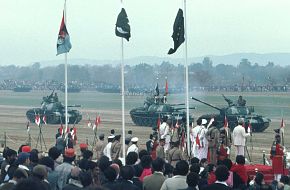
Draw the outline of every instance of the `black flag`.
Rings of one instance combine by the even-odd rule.
[[[159,94],[159,89],[158,84],[157,82],[155,89],[155,96],[159,96],[160,92]]]
[[[128,18],[126,12],[124,8],[122,8],[122,9],[118,16],[116,25],[115,30],[116,37],[117,36],[124,38],[128,41],[131,36],[130,31],[130,27]]]
[[[185,41],[184,34],[184,20],[183,13],[182,9],[179,9],[176,17],[175,20],[173,28],[173,32],[172,36],[174,43],[174,48],[170,48],[170,51],[169,49],[168,54],[172,54],[175,53],[179,46]]]

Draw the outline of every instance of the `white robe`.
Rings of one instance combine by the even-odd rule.
[[[165,142],[164,149],[165,151],[169,150],[170,146],[170,129],[169,125],[165,122],[163,122],[160,126],[160,134],[161,138],[165,138]]]
[[[112,161],[111,156],[111,148],[112,142],[109,142],[105,147],[103,151],[103,154],[108,157],[110,161]]]
[[[136,144],[132,144],[132,145],[128,147],[127,154],[128,156],[129,152],[136,152],[138,154],[139,153],[138,148]]]

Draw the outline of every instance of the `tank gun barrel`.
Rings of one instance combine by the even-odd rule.
[[[222,95],[224,99],[228,104],[230,106],[234,105],[233,104],[233,101],[225,96],[223,93]]]
[[[221,109],[217,107],[205,102],[200,100],[193,97],[190,98],[196,101],[204,104],[220,111],[221,111]]]
[[[187,108],[183,107],[181,108],[176,108],[173,110],[177,111],[182,110]],[[191,107],[188,109],[196,109],[196,107]]]
[[[66,106],[69,107],[81,107],[81,105],[68,105],[70,106]]]
[[[168,104],[171,106],[177,106],[186,105],[183,103],[179,103],[181,104]]]

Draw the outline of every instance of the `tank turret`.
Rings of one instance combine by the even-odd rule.
[[[26,113],[26,115],[29,121],[33,123],[35,122],[35,115],[40,115],[41,119],[44,116],[46,116],[46,122],[49,124],[58,124],[65,123],[65,107],[61,102],[60,103],[57,95],[58,94],[53,92],[48,96],[43,97],[43,100],[40,108],[35,108],[29,109]],[[82,115],[81,114],[78,110],[74,109],[74,107],[80,107],[80,105],[70,105],[68,109],[68,116],[69,120],[68,123],[71,124],[76,124],[82,119]]]
[[[253,132],[262,132],[269,127],[271,121],[270,119],[254,113],[254,107],[252,106],[246,106],[246,101],[240,96],[237,102],[238,103],[235,103],[230,99],[226,97],[223,94],[223,97],[228,104],[228,106],[226,107],[220,108],[203,101],[193,97],[191,97],[191,99],[213,108],[219,111],[219,114],[208,114],[200,116],[199,118],[203,119],[207,119],[208,121],[212,118],[214,118],[216,122],[217,120],[218,127],[223,127],[225,118],[226,117],[228,121],[229,126],[232,130],[237,124],[238,120],[238,118],[244,118],[245,122],[245,124],[246,128],[250,122],[252,127]]]
[[[186,115],[184,104],[169,104],[167,103],[167,99],[164,98],[166,97],[159,98],[161,97],[155,95],[155,96],[147,96],[142,107],[135,108],[130,111],[130,115],[134,124],[140,126],[145,126],[152,127],[154,130],[157,126],[157,122],[158,118],[162,118],[166,115],[168,119],[172,121],[172,122],[174,126],[177,121],[181,121],[182,118],[187,116]],[[190,117],[190,122],[192,122],[194,118]],[[191,108],[189,109],[193,109],[195,108]]]

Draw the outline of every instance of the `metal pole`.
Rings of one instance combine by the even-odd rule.
[[[6,148],[7,144],[7,140],[6,131],[4,133],[4,148]]]
[[[67,133],[68,123],[68,107],[67,109],[68,104],[67,89],[67,53],[65,53],[65,133]],[[65,24],[67,24],[66,9],[66,0],[65,1],[64,10]]]
[[[121,38],[121,59],[122,57],[121,64],[121,82],[122,90],[121,94],[122,98],[122,129],[123,143],[122,141],[123,145],[123,156],[124,160],[126,156],[125,149],[125,102],[124,98],[125,94],[124,89],[124,49],[123,38]]]
[[[188,62],[187,45],[187,25],[186,8],[186,0],[184,0],[184,30],[185,44],[184,48],[185,54],[185,79],[186,83],[185,87],[186,91],[186,97],[185,101],[186,107],[186,112],[187,130],[187,148],[188,154],[189,156],[191,151],[190,142],[190,133],[189,116],[189,87],[188,70]]]

